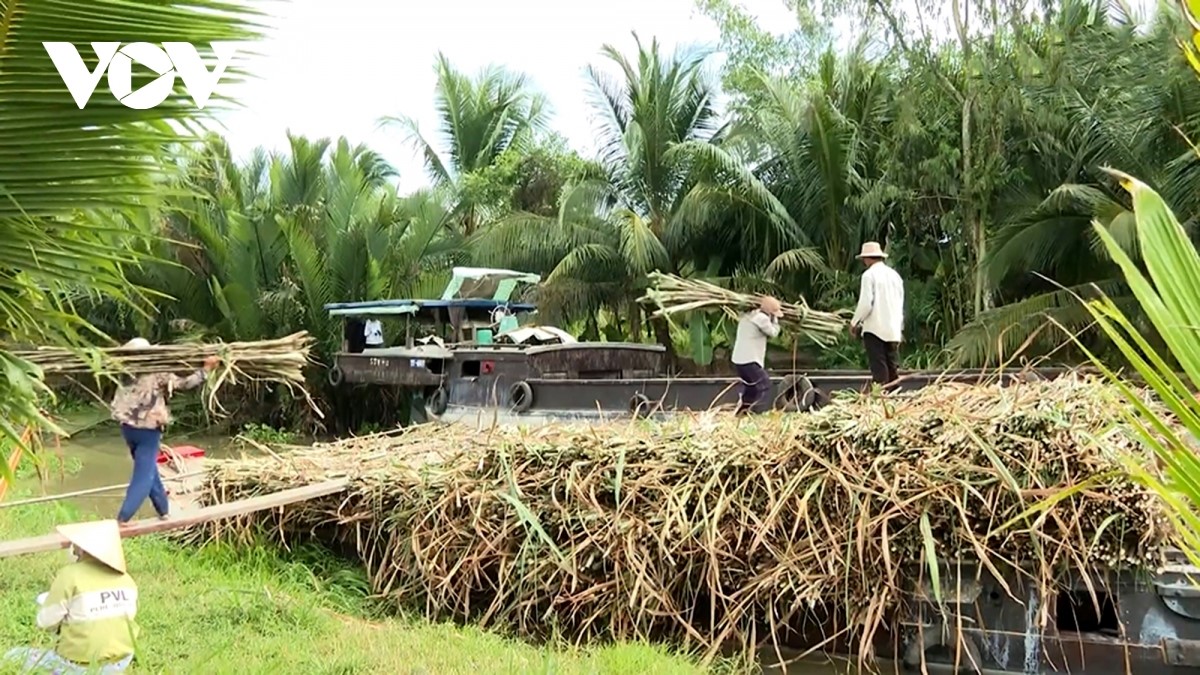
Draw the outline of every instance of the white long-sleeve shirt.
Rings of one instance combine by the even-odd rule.
[[[364,325],[364,329],[365,345],[372,347],[383,347],[384,341],[381,321],[377,320],[367,320]]]
[[[867,269],[862,276],[859,300],[851,324],[861,327],[863,333],[871,333],[885,342],[898,343],[902,340],[904,293],[903,281],[897,272],[882,262],[878,262]]]
[[[755,310],[742,316],[738,323],[737,332],[731,357],[732,363],[736,365],[746,365],[751,363],[764,364],[769,339],[778,336],[780,332],[780,327],[777,320],[760,310]]]

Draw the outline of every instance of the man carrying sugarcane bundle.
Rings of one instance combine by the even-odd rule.
[[[170,419],[168,401],[176,391],[192,389],[204,383],[208,373],[216,367],[220,360],[218,356],[210,356],[203,362],[203,367],[185,378],[171,373],[153,373],[138,378],[131,384],[120,388],[112,401],[111,407],[113,419],[120,423],[122,436],[129,448],[133,463],[133,472],[117,517],[121,527],[127,526],[148,496],[160,520],[167,518],[169,511],[167,495],[158,470],[158,460],[163,432]],[[130,349],[144,349],[152,346],[144,338],[134,338],[123,347]]]
[[[782,315],[782,304],[776,299],[770,296],[762,298],[758,308],[742,315],[739,321],[731,359],[741,383],[736,414],[745,414],[752,411],[754,405],[770,391],[771,383],[764,364],[769,340],[780,334],[779,320]]]
[[[861,337],[868,357],[868,362],[873,381],[886,389],[898,379],[897,353],[902,336],[904,294],[903,281],[897,272],[883,262],[887,257],[878,242],[865,242],[858,257],[867,268],[862,276],[859,300],[849,328],[852,336]]]

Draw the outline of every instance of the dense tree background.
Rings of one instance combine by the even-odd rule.
[[[994,365],[1021,350],[1024,358],[1076,359],[1062,348],[1064,328],[1105,349],[1077,298],[1102,291],[1137,309],[1089,225],[1098,220],[1136,256],[1129,201],[1100,167],[1113,166],[1140,176],[1161,192],[1190,229],[1198,210],[1200,162],[1188,139],[1197,136],[1200,106],[1194,74],[1176,46],[1187,28],[1173,8],[1135,17],[1121,2],[981,0],[793,0],[796,24],[783,34],[764,31],[731,0],[697,0],[697,7],[722,26],[721,44],[669,54],[652,38],[601,46],[584,84],[593,99],[599,154],[580,157],[554,131],[545,100],[523,76],[497,65],[472,75],[436,58],[438,127],[421,130],[400,111],[388,121],[405,129],[426,161],[430,188],[399,194],[394,171],[375,151],[340,140],[293,138],[288,151],[235,160],[219,136],[173,147],[167,180],[174,189],[107,216],[107,223],[144,234],[141,254],[171,262],[140,262],[127,267],[129,280],[151,292],[141,301],[80,291],[72,307],[117,340],[137,333],[159,341],[198,336],[248,340],[305,328],[318,336],[325,359],[338,343],[338,326],[320,311],[325,302],[436,295],[456,264],[503,266],[539,273],[547,280],[536,292],[544,319],[588,339],[657,341],[703,365],[722,358],[729,327],[702,315],[683,327],[652,321],[636,302],[650,270],[717,279],[740,289],[767,291],[835,310],[853,305],[860,269],[854,257],[863,240],[882,240],[907,284],[906,366]],[[835,348],[804,354],[810,364],[861,367],[860,347],[848,338]],[[720,73],[708,67],[716,50],[727,55]]]

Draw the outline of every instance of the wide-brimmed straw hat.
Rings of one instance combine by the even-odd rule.
[[[78,549],[118,572],[126,573],[126,565],[118,522],[112,520],[60,525],[55,529]]]
[[[864,243],[860,253],[857,258],[861,259],[866,258],[878,258],[882,259],[888,257],[878,242],[869,241]]]

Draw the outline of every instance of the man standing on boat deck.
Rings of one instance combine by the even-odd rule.
[[[37,626],[44,630],[57,632],[56,645],[50,650],[28,647],[9,650],[0,662],[23,666],[22,672],[49,672],[58,675],[111,674],[125,672],[134,658],[134,644],[140,630],[136,622],[138,591],[136,584],[127,572],[118,525],[113,520],[61,525],[56,529],[69,543],[67,554],[68,564],[60,569],[47,592],[38,597]]]
[[[131,384],[120,388],[111,403],[112,418],[121,424],[121,433],[129,448],[133,461],[133,472],[123,503],[119,510],[118,521],[122,527],[127,526],[148,496],[160,519],[165,519],[169,512],[167,495],[158,470],[158,459],[163,431],[170,420],[168,401],[176,391],[192,389],[201,385],[219,362],[219,356],[210,356],[203,362],[203,367],[186,378],[170,373],[156,373],[143,376]],[[146,349],[151,344],[143,338],[136,338],[123,346],[128,349]]]
[[[897,272],[883,262],[887,257],[878,242],[865,242],[858,257],[865,264],[866,270],[862,276],[859,300],[850,325],[851,335],[857,337],[861,335],[868,358],[868,362],[873,381],[885,387],[898,379],[897,355],[902,336],[904,292],[903,281]]]
[[[731,358],[738,376],[741,381],[737,414],[743,414],[751,411],[752,407],[770,390],[770,381],[765,366],[765,358],[769,339],[776,337],[780,332],[779,319],[782,315],[781,303],[773,297],[763,297],[758,308],[746,313],[740,318]]]
[[[384,340],[382,324],[378,319],[370,319],[365,322],[364,332],[365,346],[369,348],[384,348]]]

